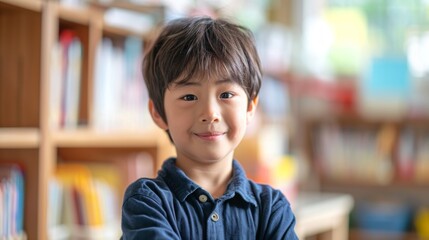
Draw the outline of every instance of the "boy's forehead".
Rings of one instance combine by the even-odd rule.
[[[223,82],[232,82],[232,78],[228,72],[225,68],[221,67],[217,64],[213,64],[210,68],[203,70],[204,69],[199,69],[196,71],[191,72],[187,71],[185,71],[177,78],[171,82],[172,84],[179,85],[189,85],[203,83],[208,81]]]

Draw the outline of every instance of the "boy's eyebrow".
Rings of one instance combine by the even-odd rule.
[[[173,83],[173,87],[177,88],[177,87],[194,86],[200,86],[202,85],[200,81],[188,81],[184,82],[178,81],[180,82],[175,82]],[[235,82],[228,78],[224,78],[216,80],[215,84],[217,85],[228,84],[234,83]]]

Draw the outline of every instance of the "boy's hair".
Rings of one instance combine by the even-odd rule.
[[[261,84],[261,71],[260,62],[254,42],[253,36],[250,30],[246,28],[223,19],[214,19],[207,17],[194,17],[192,18],[183,18],[171,21],[165,26],[151,48],[145,56],[143,63],[143,74],[150,98],[153,102],[156,109],[165,122],[167,121],[164,109],[164,93],[171,83],[183,83],[196,78],[204,79],[215,78],[229,79],[242,86],[246,93],[249,101],[257,97]]]

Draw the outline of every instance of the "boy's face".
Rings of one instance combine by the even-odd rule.
[[[248,103],[247,95],[243,88],[236,83],[228,79],[212,79],[208,80],[192,80],[183,84],[177,84],[173,83],[166,91],[164,99],[164,106],[167,122],[163,121],[151,103],[150,110],[154,120],[161,129],[168,130],[174,142],[176,148],[178,160],[184,160],[200,164],[211,163],[226,159],[232,159],[234,150],[243,138],[248,123],[253,116],[256,108],[257,99]]]

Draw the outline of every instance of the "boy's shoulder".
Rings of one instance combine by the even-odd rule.
[[[244,169],[241,165],[239,161],[235,160],[233,162],[233,168],[235,173],[233,178],[232,183],[235,189],[242,194],[244,198],[250,199],[254,199],[254,203],[259,206],[268,204],[290,205],[288,201],[281,191],[272,187],[271,185],[257,182],[247,177]]]
[[[137,195],[139,196],[153,198],[158,198],[160,194],[161,195],[171,194],[171,192],[167,185],[162,179],[158,178],[140,178],[132,183],[128,186],[125,192],[124,200]]]
[[[260,204],[273,204],[290,205],[289,201],[287,199],[281,191],[275,188],[270,185],[261,183],[254,182],[253,180],[249,179],[248,178],[248,182],[251,190],[254,196],[256,201]]]

